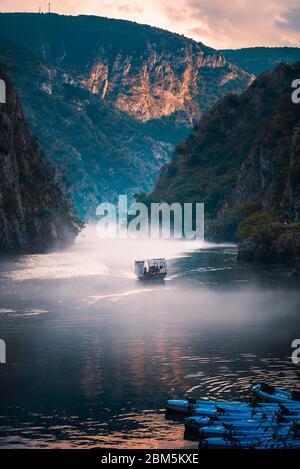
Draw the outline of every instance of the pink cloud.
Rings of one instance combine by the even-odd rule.
[[[129,14],[132,13],[142,13],[143,11],[143,9],[136,5],[126,4],[124,4],[117,7],[120,12],[124,12]]]
[[[300,8],[297,0],[267,0],[263,2],[252,0],[232,0],[228,2],[221,0],[177,0],[173,5],[177,5],[178,10],[185,8],[186,13],[182,19],[186,33],[207,44],[218,48],[231,47],[235,48],[259,45],[269,46],[294,44],[300,46],[300,30],[299,26]],[[170,21],[174,23],[174,14],[168,11],[168,0],[164,0],[166,14]],[[178,28],[183,27],[179,19]],[[280,22],[280,18],[284,23],[285,28]]]
[[[224,0],[144,0],[140,2],[136,0],[87,0],[83,2],[72,0],[53,0],[51,4],[53,12],[68,14],[91,14],[119,18],[156,26],[186,35],[213,47],[220,48],[230,47],[235,48],[259,45],[270,46],[295,45],[300,47],[300,11],[299,0],[266,0],[262,2],[258,0],[233,0],[229,2]],[[40,5],[45,12],[49,1],[35,0],[23,1],[19,0],[0,0],[0,11],[30,11],[37,12]]]

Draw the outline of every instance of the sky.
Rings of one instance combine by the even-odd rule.
[[[160,27],[192,38],[214,48],[234,48],[258,46],[300,46],[300,0],[154,0],[88,0],[79,2],[74,0],[51,0],[51,12],[73,15],[89,14],[129,20]],[[0,0],[0,12],[18,11],[27,12],[38,12],[40,6],[43,12],[48,10],[48,0]]]

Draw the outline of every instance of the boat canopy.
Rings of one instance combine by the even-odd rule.
[[[135,261],[135,273],[138,275],[143,275],[146,269],[147,273],[148,272],[152,269],[158,269],[160,273],[165,273],[167,272],[167,268],[166,259],[164,258],[157,258],[153,259],[149,259],[139,260]]]

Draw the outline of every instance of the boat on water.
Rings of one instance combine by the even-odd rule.
[[[204,439],[199,441],[199,448],[218,449],[234,448],[247,449],[300,449],[300,440],[298,439],[295,440],[287,438],[283,438],[275,439],[272,437],[254,437],[246,437],[240,438],[236,437],[222,438],[218,437],[214,438],[210,438]]]
[[[243,428],[235,428],[229,429],[224,426],[211,425],[206,427],[201,427],[199,431],[199,435],[200,439],[215,438],[222,438],[227,439],[233,436],[234,437],[245,438],[250,436],[253,437],[261,437],[270,438],[274,436],[274,434],[278,435],[282,437],[289,437],[292,431],[292,425],[284,427],[270,425],[265,427],[250,426],[246,426]]]
[[[189,399],[185,400],[167,400],[166,411],[172,413],[190,415],[198,415],[205,411],[210,411],[214,413],[225,414],[229,412],[233,413],[236,412],[243,412],[245,411],[250,412],[254,410],[262,409],[265,411],[283,411],[280,407],[280,403],[266,403],[230,401],[222,401],[200,400]],[[288,409],[300,411],[300,402],[297,403],[289,402],[283,405]]]
[[[238,401],[230,402],[219,401],[199,400],[192,399],[182,400],[168,400],[167,402],[166,409],[168,412],[172,412],[180,414],[191,414],[195,409],[204,407],[205,408],[215,408],[216,405],[223,405],[227,407],[229,405],[236,408],[244,408],[250,405],[246,403],[242,403]]]
[[[162,280],[166,278],[167,272],[167,264],[165,258],[156,258],[152,259],[148,259],[140,260],[135,261],[135,273],[138,279],[143,280]]]
[[[273,417],[283,417],[287,419],[293,419],[298,421],[300,418],[300,408],[288,408],[283,405],[284,404],[280,404],[276,407],[254,407],[246,409],[242,408],[227,408],[216,406],[215,409],[207,408],[199,408],[195,409],[194,415],[222,419],[225,421],[227,420],[242,419],[267,419]]]
[[[199,448],[227,448],[276,449],[295,448],[300,449],[300,401],[297,392],[283,390],[266,385],[256,384],[251,389],[255,399],[248,402],[215,401],[202,399],[197,400],[189,398],[185,400],[168,400],[166,408],[166,418],[168,413],[176,415],[176,419],[190,416],[184,420],[185,431],[183,436],[187,439],[199,439]]]
[[[256,408],[248,410],[240,409],[227,409],[229,410],[221,409],[205,409],[197,408],[194,413],[194,415],[221,419],[228,420],[233,420],[238,418],[240,419],[244,418],[245,419],[251,419],[268,418],[268,416],[273,416],[276,410],[272,409],[261,409],[257,410]],[[296,414],[299,415],[299,412]]]
[[[213,425],[216,426],[222,426],[227,429],[236,430],[242,430],[264,428],[268,428],[273,426],[288,427],[295,424],[299,423],[299,418],[287,418],[280,416],[264,415],[266,416],[259,416],[252,418],[250,418],[243,416],[212,417],[197,417],[197,416],[186,418],[184,422],[186,431],[191,431],[198,430],[204,427]]]
[[[300,392],[296,391],[288,391],[277,388],[264,383],[260,384],[256,384],[252,386],[252,393],[257,400],[270,403],[284,403],[284,405],[288,405],[292,404],[296,405],[300,405]]]

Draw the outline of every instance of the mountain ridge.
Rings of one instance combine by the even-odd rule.
[[[0,43],[0,62],[4,63],[7,73],[12,76],[17,87],[29,121],[45,152],[45,158],[52,167],[58,182],[71,201],[75,204],[78,214],[83,218],[93,218],[97,205],[104,199],[114,201],[115,194],[128,192],[131,196],[142,187],[146,190],[150,190],[161,165],[168,160],[171,149],[170,145],[158,142],[144,134],[143,126],[125,114],[103,104],[98,97],[75,85],[67,84],[58,79],[53,86],[50,95],[47,86],[49,67],[33,53],[3,39]],[[142,175],[146,169],[148,173],[148,179],[142,179]],[[135,165],[135,170],[130,169]]]
[[[251,79],[251,75],[226,61],[222,53],[193,40],[162,29],[127,21],[86,15],[74,16],[51,14],[20,14],[0,14],[1,37],[8,39],[17,44],[22,44],[28,49],[40,55],[52,65],[63,67],[67,73],[76,74],[76,79],[91,91],[96,92],[104,99],[111,93],[110,101],[118,108],[143,121],[170,115],[180,111],[184,113],[184,105],[188,106],[184,123],[191,127],[193,117],[199,118],[202,110],[197,103],[189,109],[190,97],[187,88],[197,88],[194,98],[202,94],[196,81],[200,78],[195,73],[190,76],[192,65],[200,74],[202,68],[212,67],[220,70],[216,77],[212,76],[213,84],[223,88],[222,92],[216,89],[214,101],[225,92],[232,91],[230,83],[239,80],[235,86],[242,91]],[[153,88],[145,97],[145,101],[137,102],[135,92],[140,99],[142,93],[147,93],[148,81]],[[160,110],[156,104],[164,99],[166,101]],[[202,102],[203,112],[210,106]],[[173,94],[169,90],[174,81]],[[177,59],[181,62],[174,66]],[[199,79],[205,82],[205,76]],[[84,53],[84,60],[80,58]],[[179,82],[183,80],[183,87]],[[184,83],[185,78],[189,83]]]
[[[265,71],[271,70],[280,63],[292,64],[300,60],[300,47],[262,47],[258,46],[256,47],[252,47],[236,49],[221,49],[222,52],[228,60],[252,74],[256,76]]]
[[[173,145],[184,138],[195,121],[221,96],[230,91],[242,91],[253,77],[227,61],[222,54],[190,39],[162,30],[129,22],[87,16],[73,17],[50,14],[2,14],[0,16],[0,59],[16,84],[30,123],[54,166],[57,178],[68,195],[74,200],[77,211],[81,217],[94,218],[97,204],[104,200],[114,201],[119,194],[126,193],[132,198],[136,192],[151,190],[161,165],[169,159]]]

